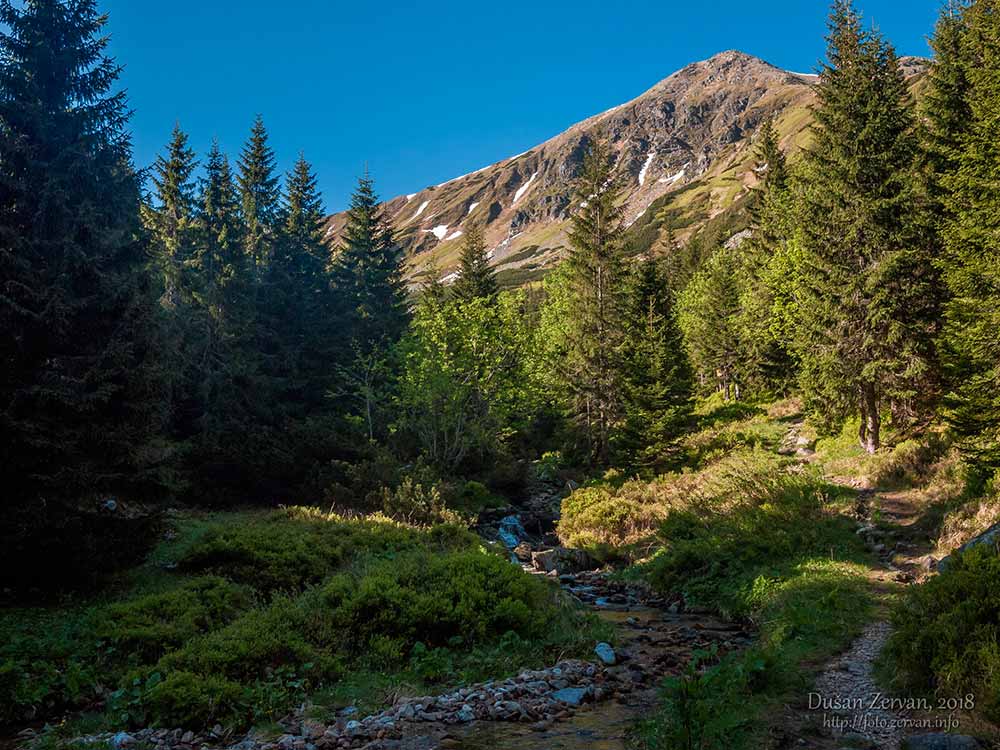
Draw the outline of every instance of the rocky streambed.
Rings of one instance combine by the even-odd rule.
[[[236,750],[332,750],[340,748],[365,748],[369,750],[431,750],[435,748],[490,748],[494,750],[624,749],[628,731],[655,708],[662,678],[683,672],[694,651],[716,645],[720,654],[744,648],[752,638],[740,625],[728,623],[703,612],[687,610],[681,600],[665,600],[641,584],[618,580],[593,568],[595,564],[584,554],[553,545],[551,510],[554,493],[541,499],[523,515],[502,514],[487,520],[480,532],[508,548],[513,562],[530,572],[556,580],[566,593],[616,626],[615,644],[596,644],[590,660],[564,660],[545,669],[523,671],[514,677],[468,686],[440,695],[401,698],[378,713],[362,716],[348,707],[326,723],[294,715],[282,722],[286,732],[275,738],[228,736],[220,726],[204,733],[159,729],[79,738],[88,743],[110,746],[115,750],[154,748],[161,750],[205,750],[213,748]]]

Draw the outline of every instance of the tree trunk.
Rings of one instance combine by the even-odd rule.
[[[864,383],[860,388],[860,397],[859,402],[861,418],[861,424],[859,430],[859,440],[862,448],[869,454],[874,454],[880,447],[880,418],[875,387],[873,383]]]

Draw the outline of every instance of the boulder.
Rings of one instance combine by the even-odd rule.
[[[513,549],[513,554],[520,562],[529,563],[532,561],[532,547],[526,542],[522,542]]]
[[[1000,550],[1000,523],[994,525],[979,535],[968,541],[957,550],[958,553],[964,552],[975,547],[986,545],[990,545],[995,549]],[[945,572],[951,561],[952,555],[949,555],[938,562],[938,571]]]
[[[607,666],[612,666],[616,664],[617,660],[615,652],[609,644],[601,642],[595,647],[595,653],[601,661]]]
[[[587,696],[587,690],[582,688],[566,688],[552,693],[552,699],[561,703],[571,706],[578,706],[583,703]]]
[[[932,734],[917,735],[905,738],[902,744],[902,750],[980,750],[981,744],[971,736],[936,733]]]
[[[548,550],[532,553],[532,563],[535,569],[548,573],[556,572],[560,574],[573,573],[596,568],[596,563],[590,555],[582,550],[570,549],[559,547]]]
[[[135,738],[126,732],[118,732],[113,737],[111,741],[111,745],[114,750],[121,750],[133,746],[135,743]]]

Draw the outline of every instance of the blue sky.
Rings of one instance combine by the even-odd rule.
[[[709,0],[674,2],[667,0],[502,0],[498,2],[341,2],[337,0],[172,0],[169,4],[139,0],[99,0],[100,7],[109,13],[113,52],[126,67],[123,81],[136,112],[133,125],[137,165],[147,166],[166,143],[175,120],[187,131],[200,154],[216,136],[232,157],[237,153],[256,113],[263,114],[283,169],[302,151],[315,164],[328,209],[342,209],[366,160],[384,198],[412,192],[526,150],[580,120],[632,98],[682,66],[726,49],[740,49],[787,69],[808,73],[823,55],[826,2],[810,0]],[[928,55],[927,41],[941,0],[859,0],[857,7],[895,43],[900,54]]]

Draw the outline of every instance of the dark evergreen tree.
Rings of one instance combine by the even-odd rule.
[[[280,190],[274,153],[268,143],[268,136],[262,117],[258,116],[251,130],[250,136],[240,156],[238,181],[244,227],[244,250],[259,274],[263,273],[270,259],[280,221]]]
[[[570,290],[567,313],[569,337],[561,375],[572,396],[571,416],[587,437],[590,459],[599,464],[607,464],[611,456],[612,440],[622,418],[623,404],[620,351],[623,334],[622,316],[624,307],[625,275],[623,253],[623,218],[619,200],[620,192],[612,177],[612,157],[607,143],[600,135],[590,142],[576,186],[576,201],[580,207],[572,217],[569,235],[571,248],[567,260]]]
[[[673,294],[669,286],[663,259],[654,257],[640,262],[630,278],[626,301],[623,352],[625,395],[625,421],[618,447],[629,464],[661,471],[675,465],[679,456],[678,440],[687,428],[692,411],[693,397],[692,373],[674,311]]]
[[[177,124],[174,129],[166,154],[158,157],[152,168],[153,193],[143,208],[143,220],[152,240],[151,251],[154,266],[162,280],[163,294],[160,302],[166,307],[176,307],[191,298],[191,272],[199,240],[196,222],[195,184],[192,177],[197,166],[194,151],[188,146],[188,137]]]
[[[893,402],[914,402],[934,357],[926,307],[929,260],[914,239],[912,173],[916,151],[912,105],[895,53],[877,32],[863,32],[861,21],[850,2],[837,0],[831,13],[828,55],[817,90],[815,143],[806,154],[806,177],[800,227],[803,247],[797,349],[803,365],[801,382],[813,411],[830,420],[860,412],[860,443],[871,453],[880,447],[881,410]]]
[[[197,267],[201,231],[198,225],[194,175],[197,165],[194,152],[188,145],[188,136],[176,124],[166,153],[158,157],[151,170],[152,191],[142,207],[141,215],[149,237],[152,266],[160,287],[160,303],[163,309],[163,336],[160,343],[171,390],[172,417],[171,437],[182,444],[196,431],[204,406],[198,398],[202,378],[203,352],[209,332],[206,311],[198,301],[204,280]]]
[[[1000,158],[1000,8],[992,0],[980,0],[971,4],[957,21],[950,19],[943,22],[946,29],[959,22],[962,27],[960,43],[950,42],[956,58],[950,65],[953,74],[936,73],[933,89],[953,92],[935,118],[938,133],[935,139],[944,155],[943,182],[948,192],[944,198],[949,221],[944,233],[946,252],[942,265],[951,297],[947,310],[944,343],[951,387],[946,400],[948,417],[960,437],[965,454],[978,463],[992,467],[1000,466],[1000,272],[1000,194],[996,189]],[[959,78],[960,70],[968,79],[967,97],[959,96],[960,85],[946,85],[935,79]],[[962,98],[967,100],[968,121],[963,119]],[[954,167],[947,163],[957,151]],[[935,46],[944,47],[943,40],[935,39]]]
[[[409,316],[403,274],[403,253],[381,211],[372,181],[367,175],[360,179],[349,208],[341,246],[337,254],[333,271],[334,287],[342,306],[351,350],[350,363],[341,368],[345,381],[342,388],[351,409],[362,419],[368,439],[372,440],[381,435],[387,422],[379,412],[384,406],[393,385],[395,367],[391,360],[392,351],[407,327]]]
[[[457,298],[467,301],[478,298],[495,299],[499,289],[495,274],[490,265],[482,229],[478,224],[472,224],[466,231],[461,252],[458,278],[452,289]]]
[[[324,239],[325,215],[315,176],[309,163],[301,155],[286,181],[282,232],[267,272],[262,321],[265,354],[271,358],[269,372],[283,383],[276,384],[283,395],[275,394],[275,403],[284,403],[288,413],[307,414],[323,408],[326,396],[332,385],[331,377],[335,363],[333,353],[344,343],[338,341],[329,268],[329,251]]]
[[[201,184],[199,224],[202,234],[195,266],[207,289],[204,305],[212,311],[213,317],[225,327],[232,329],[248,314],[245,300],[249,263],[243,250],[242,228],[240,218],[240,199],[228,158],[221,152],[218,142],[214,141],[207,159],[205,174]]]
[[[145,271],[146,249],[139,218],[140,188],[126,128],[130,114],[124,93],[112,93],[121,68],[105,54],[107,39],[101,34],[105,21],[92,0],[32,0],[23,5],[0,1],[0,341],[0,455],[5,477],[0,537],[5,553],[19,558],[0,562],[0,579],[23,571],[39,580],[66,549],[47,547],[33,534],[41,529],[52,535],[61,522],[59,504],[136,488],[165,452],[151,449],[165,401],[150,363],[151,336],[155,331],[155,299]],[[96,567],[93,560],[60,572],[68,578]],[[104,563],[120,555],[121,549],[102,550]],[[140,539],[126,545],[141,555]]]

